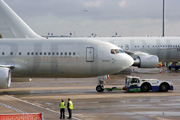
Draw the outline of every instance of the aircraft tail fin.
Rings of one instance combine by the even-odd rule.
[[[42,37],[38,35],[21,19],[6,3],[2,0],[0,0],[0,34],[1,34],[3,38],[39,38]]]

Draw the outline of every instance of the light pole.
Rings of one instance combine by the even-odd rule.
[[[163,24],[165,24],[164,20],[165,16],[164,13],[165,15],[165,0],[163,0],[163,15],[162,28],[162,37],[166,36],[165,35],[165,25]]]

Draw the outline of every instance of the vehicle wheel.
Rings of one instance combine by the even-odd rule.
[[[148,84],[143,84],[141,87],[141,91],[144,92],[149,92],[149,88],[150,89]]]
[[[99,84],[96,88],[96,91],[99,92],[103,92],[104,91],[104,87],[100,85]]]
[[[163,92],[167,92],[169,87],[168,84],[161,84],[160,87],[160,91]]]
[[[175,70],[179,70],[179,67],[175,67]]]
[[[171,66],[167,67],[170,69],[168,70],[171,70]]]

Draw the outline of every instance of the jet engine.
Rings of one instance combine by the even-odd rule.
[[[157,67],[159,60],[159,58],[157,56],[153,55],[141,55],[137,56],[135,59],[134,57],[134,62],[133,66],[136,66],[140,68],[153,68]]]
[[[10,87],[11,83],[11,70],[8,68],[2,68],[4,67],[0,68],[0,89],[5,89]]]

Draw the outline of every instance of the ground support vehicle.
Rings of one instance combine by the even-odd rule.
[[[170,65],[168,67],[169,70],[176,69],[174,70],[179,70],[180,69],[180,65],[174,65],[176,66]]]
[[[175,62],[171,63],[167,68],[170,70],[174,70],[172,69],[176,70],[179,70],[180,69],[180,65],[179,62]]]
[[[125,82],[125,87],[123,89],[129,92],[138,92],[140,91],[145,92],[154,91],[167,92],[169,90],[173,90],[173,84],[171,82],[165,81],[161,81],[157,79],[140,79],[139,77],[133,76],[127,76]]]
[[[169,90],[173,90],[173,84],[171,82],[165,81],[161,81],[157,79],[140,79],[139,77],[133,76],[127,76],[125,80],[125,87],[121,88],[117,87],[105,88],[104,86],[105,82],[101,79],[103,78],[99,78],[99,82],[97,87],[96,88],[97,92],[104,92],[102,91],[107,90],[109,93],[109,91],[120,90],[124,90],[128,92],[145,92],[154,91],[167,92]]]

